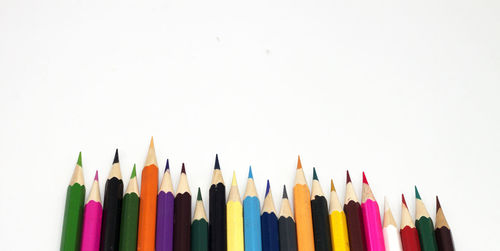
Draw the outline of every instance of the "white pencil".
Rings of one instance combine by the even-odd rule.
[[[400,238],[399,229],[397,226],[389,205],[389,203],[386,197],[385,198],[385,208],[383,224],[383,232],[386,251],[402,251],[402,247]]]

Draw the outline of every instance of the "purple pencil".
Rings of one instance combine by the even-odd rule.
[[[166,165],[157,200],[156,244],[156,251],[173,251],[173,233],[174,211],[174,202],[173,187],[170,172],[168,158],[166,164]]]

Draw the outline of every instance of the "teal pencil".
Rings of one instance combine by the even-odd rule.
[[[254,183],[252,171],[250,166],[248,180],[243,202],[244,233],[245,251],[262,251],[261,234],[260,208],[260,204]]]

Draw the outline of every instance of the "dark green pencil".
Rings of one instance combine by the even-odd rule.
[[[416,203],[416,223],[415,223],[418,233],[422,251],[436,251],[438,250],[436,238],[435,236],[433,222],[421,198],[416,186],[415,185]]]
[[[191,251],[208,251],[208,224],[206,215],[202,199],[200,188],[198,188],[198,191],[196,204],[192,223],[191,228]]]
[[[136,251],[137,249],[138,218],[139,212],[139,192],[136,175],[136,167],[135,163],[132,172],[128,186],[122,201],[122,206],[121,219],[120,230],[119,251]]]

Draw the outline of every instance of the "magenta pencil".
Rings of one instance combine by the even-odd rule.
[[[385,247],[382,227],[379,208],[371,189],[368,183],[364,171],[363,173],[362,203],[361,205],[363,217],[365,233],[365,238],[367,251],[385,251]]]
[[[88,198],[84,208],[83,222],[81,244],[81,251],[99,251],[100,241],[100,237],[102,217],[102,204],[100,196],[100,192],[98,180],[98,173],[96,170],[95,178]]]

